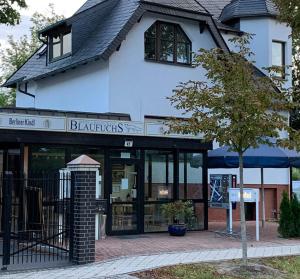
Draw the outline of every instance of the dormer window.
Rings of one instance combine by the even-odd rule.
[[[72,34],[70,29],[66,30],[66,31],[49,35],[49,60],[50,62],[58,60],[67,56],[71,55],[72,49]]]
[[[180,26],[180,25],[171,23],[156,21],[145,33],[145,60],[169,63],[191,65],[191,58],[192,46],[191,42]]]

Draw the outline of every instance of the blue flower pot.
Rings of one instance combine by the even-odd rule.
[[[168,226],[168,231],[171,236],[183,236],[185,235],[187,230],[187,226],[184,224],[173,224]]]

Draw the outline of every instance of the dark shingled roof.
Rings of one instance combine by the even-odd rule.
[[[239,18],[247,17],[262,16],[276,16],[278,15],[278,11],[276,8],[275,4],[270,0],[233,0],[224,8],[220,17],[221,22],[226,22],[232,19]]]
[[[44,78],[99,59],[107,60],[112,53],[117,49],[125,38],[130,29],[139,19],[145,11],[151,11],[198,20],[206,22],[218,46],[228,50],[228,48],[218,30],[239,31],[218,22],[216,20],[224,4],[224,7],[229,0],[126,0],[89,0],[70,18],[65,20],[60,24],[72,25],[72,55],[66,58],[47,64],[47,53],[44,46],[39,50],[18,70],[10,77],[4,85],[7,87],[16,86],[17,83]],[[215,16],[215,23],[212,19],[210,13]],[[45,29],[50,30],[51,26]]]

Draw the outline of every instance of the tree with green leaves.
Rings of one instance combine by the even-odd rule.
[[[247,265],[247,244],[244,200],[243,159],[244,153],[251,147],[255,148],[262,144],[271,144],[270,138],[277,139],[279,143],[285,146],[295,144],[289,140],[280,140],[280,132],[285,131],[295,134],[293,138],[296,142],[299,137],[296,131],[288,126],[288,111],[298,104],[291,102],[290,92],[283,89],[283,80],[275,79],[277,74],[274,74],[274,80],[262,74],[253,66],[252,55],[249,46],[251,35],[245,35],[231,40],[235,45],[237,53],[230,53],[218,48],[210,50],[201,49],[199,54],[195,55],[195,64],[205,70],[206,81],[190,81],[180,84],[174,91],[173,96],[169,98],[172,105],[186,116],[186,120],[173,119],[168,124],[171,132],[186,134],[203,134],[205,141],[217,141],[221,146],[228,145],[232,151],[237,152],[239,156],[240,192],[240,198],[241,233],[243,256],[243,264]],[[274,71],[278,69],[269,69]]]
[[[20,20],[20,14],[18,10],[18,9],[27,7],[26,1],[24,0],[0,0],[0,24],[14,25],[19,24]]]
[[[0,84],[1,84],[18,69],[23,65],[32,54],[40,48],[42,44],[38,37],[38,32],[44,28],[64,18],[62,15],[57,15],[55,12],[54,5],[50,3],[48,15],[42,14],[37,12],[31,17],[31,21],[32,25],[30,29],[30,36],[24,35],[17,40],[12,36],[8,36],[8,47],[0,49],[0,62],[1,60],[0,69]],[[15,90],[13,89],[9,90],[0,88],[0,106],[6,106],[13,105],[15,101]]]

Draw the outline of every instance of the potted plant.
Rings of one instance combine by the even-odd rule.
[[[168,219],[169,226],[168,227],[168,231],[170,235],[175,236],[183,236],[186,234],[187,228],[187,224],[194,216],[194,211],[193,207],[192,202],[189,201],[185,202],[181,201],[178,201],[170,203],[162,205],[162,213],[164,217]]]

